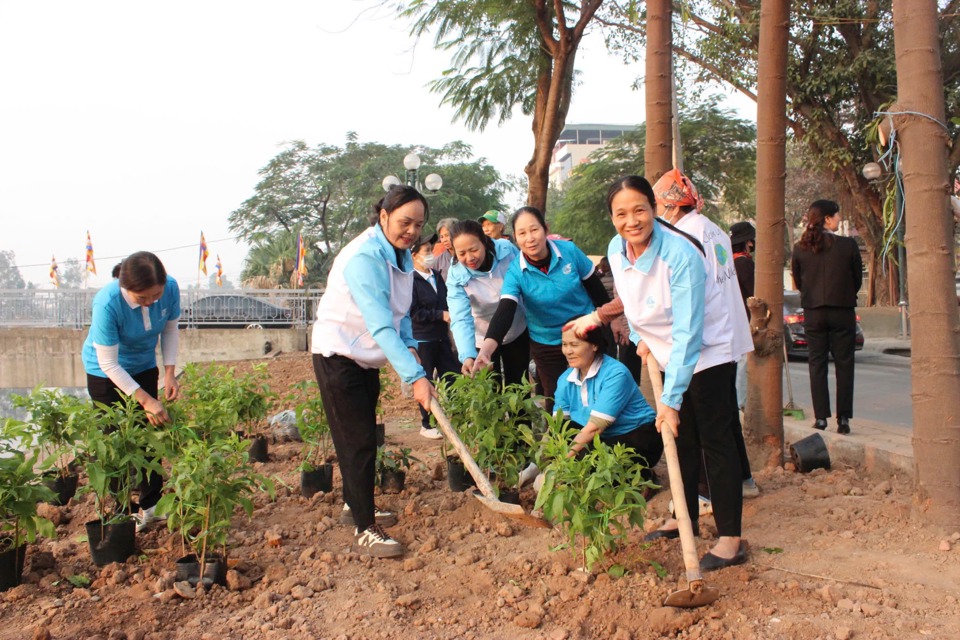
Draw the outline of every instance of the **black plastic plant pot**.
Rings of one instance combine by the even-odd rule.
[[[10,549],[0,554],[0,592],[4,591],[17,586],[21,583],[21,579],[25,562],[26,550],[26,544]],[[0,540],[0,545],[8,544],[8,540]]]
[[[500,488],[498,498],[501,502],[520,505],[520,499],[519,490],[514,488],[508,489]]]
[[[466,491],[475,485],[475,481],[466,469],[459,457],[455,456],[446,456],[448,486],[451,491],[458,492]]]
[[[136,554],[135,521],[131,519],[122,522],[104,525],[98,520],[87,522],[85,526],[92,560],[96,566],[102,567],[113,562],[123,563],[131,556]]]
[[[199,582],[200,578],[200,566],[198,558],[195,554],[189,554],[176,560],[175,565],[175,580],[178,582],[185,581],[189,582],[192,586],[196,586]]]
[[[301,471],[300,482],[301,480],[301,494],[306,498],[310,498],[318,492],[322,492],[329,493],[333,487],[333,466],[330,462],[323,465],[311,471]]]
[[[202,578],[204,586],[210,587],[213,583],[222,586],[226,586],[226,560],[219,553],[208,553],[204,560],[203,576]]]
[[[375,430],[376,444],[378,448],[385,446],[385,423],[376,423]]]
[[[265,462],[269,461],[268,444],[267,438],[263,436],[249,438],[251,442],[248,452],[250,461],[255,462]]]
[[[790,445],[790,455],[798,471],[806,473],[818,468],[831,469],[829,453],[825,442],[819,433],[814,433]]]
[[[75,472],[70,472],[65,475],[58,472],[53,472],[44,479],[44,484],[54,492],[57,497],[50,503],[56,506],[64,506],[75,494],[78,486],[79,474]]]
[[[399,493],[404,490],[406,473],[401,470],[382,469],[380,473],[381,484],[380,482],[381,493]]]

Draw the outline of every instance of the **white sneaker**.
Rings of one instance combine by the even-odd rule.
[[[713,513],[712,503],[710,499],[703,496],[698,496],[698,516],[703,517],[701,516],[709,515]],[[672,516],[675,517],[674,504],[673,500],[671,499],[668,504],[668,509]]]
[[[386,558],[402,556],[404,553],[404,549],[402,545],[387,534],[380,525],[375,524],[370,526],[362,532],[357,529],[355,540],[353,544],[353,550],[361,554],[365,553],[371,556],[381,558]]]
[[[752,477],[742,482],[742,494],[743,498],[754,498],[759,496],[760,491],[754,479]]]
[[[387,527],[395,525],[398,520],[396,514],[388,510],[382,510],[375,505],[375,523],[380,526]],[[355,526],[355,521],[350,507],[344,503],[340,518],[341,524]]]
[[[531,463],[519,473],[518,488],[522,487],[534,481],[539,473],[539,469],[535,463]]]
[[[421,427],[420,432],[420,436],[429,439],[434,440],[438,440],[443,438],[443,436],[437,428],[431,428]]]
[[[139,513],[133,515],[133,517],[136,522],[136,530],[138,533],[146,530],[157,523],[166,521],[166,517],[155,515],[155,506],[146,509],[142,509]]]

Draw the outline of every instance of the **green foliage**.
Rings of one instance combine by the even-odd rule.
[[[29,455],[15,448],[16,443],[29,442],[32,435],[29,425],[7,418],[0,429],[0,553],[17,548],[26,542],[33,543],[39,535],[51,538],[56,536],[55,528],[51,521],[37,515],[37,502],[50,501],[56,497],[49,488],[43,485],[41,477],[36,471],[39,452],[35,450]]]
[[[644,490],[655,485],[642,478],[643,465],[635,461],[633,449],[621,444],[611,447],[603,443],[598,435],[594,439],[592,449],[580,459],[569,455],[577,430],[558,412],[548,423],[547,433],[543,439],[538,464],[544,471],[545,479],[534,508],[542,510],[545,518],[560,525],[567,537],[569,544],[578,550],[585,567],[589,570],[619,543],[626,539],[630,526],[642,527],[646,506]]]
[[[357,142],[355,134],[350,134],[343,147],[321,143],[312,148],[302,141],[291,142],[259,171],[260,181],[254,188],[254,194],[229,215],[229,228],[254,246],[244,267],[244,278],[256,275],[269,276],[280,286],[289,286],[297,233],[302,232],[308,244],[308,285],[324,282],[333,257],[345,243],[369,225],[374,204],[383,196],[381,181],[388,175],[403,173],[402,159],[410,150],[409,146]],[[485,210],[502,208],[503,188],[498,172],[483,159],[473,159],[470,145],[456,140],[438,149],[414,145],[423,162],[420,174],[439,173],[447,186],[429,199],[430,219],[435,221],[445,217],[475,218]]]
[[[461,376],[450,378],[438,385],[440,400],[447,416],[479,466],[496,474],[497,485],[504,488],[517,486],[520,471],[530,460],[529,448],[535,445],[545,414],[537,404],[542,398],[533,395],[530,382],[508,385],[501,390],[497,379],[491,370],[483,370],[473,377]]]
[[[301,471],[312,471],[329,460],[331,443],[330,430],[329,424],[326,418],[321,396],[316,381],[309,380],[300,382],[293,386],[286,398],[287,403],[295,403],[294,410],[297,428],[304,444],[302,450],[303,457],[300,467]]]
[[[377,452],[376,465],[378,476],[381,471],[405,471],[409,469],[414,462],[423,465],[421,460],[412,455],[412,449],[408,448],[390,449],[378,448]]]
[[[181,378],[182,396],[180,401],[168,408],[175,426],[171,431],[175,446],[181,440],[204,439],[214,439],[225,436],[240,426],[253,433],[258,432],[262,427],[275,395],[270,390],[268,383],[269,376],[264,363],[256,364],[250,373],[238,374],[234,368],[217,365],[199,366],[192,363],[185,367]]]
[[[0,250],[0,289],[22,289],[26,287],[25,282],[16,263],[15,252],[8,250]]]
[[[252,495],[259,490],[266,490],[272,498],[274,494],[274,484],[272,480],[253,471],[248,462],[247,443],[240,440],[234,433],[227,437],[207,440],[198,439],[187,442],[172,462],[170,477],[167,485],[172,491],[161,498],[156,509],[158,514],[167,515],[167,527],[180,533],[184,546],[188,546],[203,560],[209,550],[214,548],[225,550],[231,520],[235,507],[240,506],[249,517],[254,509]]]
[[[71,575],[66,578],[69,583],[76,588],[85,588],[91,584],[91,580],[86,576],[77,574],[75,575]]]
[[[165,448],[162,433],[154,430],[134,397],[130,396],[124,401],[109,406],[99,403],[75,414],[79,431],[78,449],[83,459],[88,482],[78,493],[94,492],[97,515],[104,525],[127,519],[131,512],[133,490],[151,473],[163,474],[160,459]]]
[[[731,111],[719,107],[719,98],[714,96],[697,105],[682,108],[680,117],[685,171],[697,187],[705,201],[704,214],[716,221],[750,219],[755,215],[754,197],[756,150],[756,128],[751,122],[732,116]],[[576,239],[578,246],[589,254],[604,254],[609,240],[615,233],[606,208],[606,191],[617,178],[630,174],[644,175],[643,150],[645,142],[645,126],[641,125],[638,129],[616,139],[592,154],[587,162],[576,167],[555,207],[551,209],[551,231]]]
[[[44,461],[49,465],[55,465],[61,476],[70,473],[69,465],[73,457],[73,450],[77,436],[75,415],[85,410],[87,403],[73,396],[63,394],[54,389],[44,389],[38,385],[27,395],[15,395],[11,397],[13,405],[30,413],[30,422],[33,442],[42,449]]]

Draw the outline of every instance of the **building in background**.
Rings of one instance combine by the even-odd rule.
[[[586,124],[572,124],[566,126],[561,133],[553,151],[552,161],[550,169],[550,182],[556,189],[563,189],[563,184],[569,177],[574,167],[586,161],[590,153],[599,149],[612,140],[630,131],[634,131],[637,127],[632,125]]]

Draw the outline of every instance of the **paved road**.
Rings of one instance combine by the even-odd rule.
[[[868,351],[861,351],[856,354],[855,374],[854,423],[857,417],[873,420],[894,426],[912,430],[912,416],[910,392],[910,358]],[[814,418],[810,393],[807,361],[797,360],[789,363],[795,403],[804,409],[805,415],[812,423]],[[832,407],[835,412],[835,387],[833,367],[831,362],[829,377]],[[784,401],[787,401],[786,381],[784,383]],[[835,424],[831,419],[829,428],[834,429]]]

